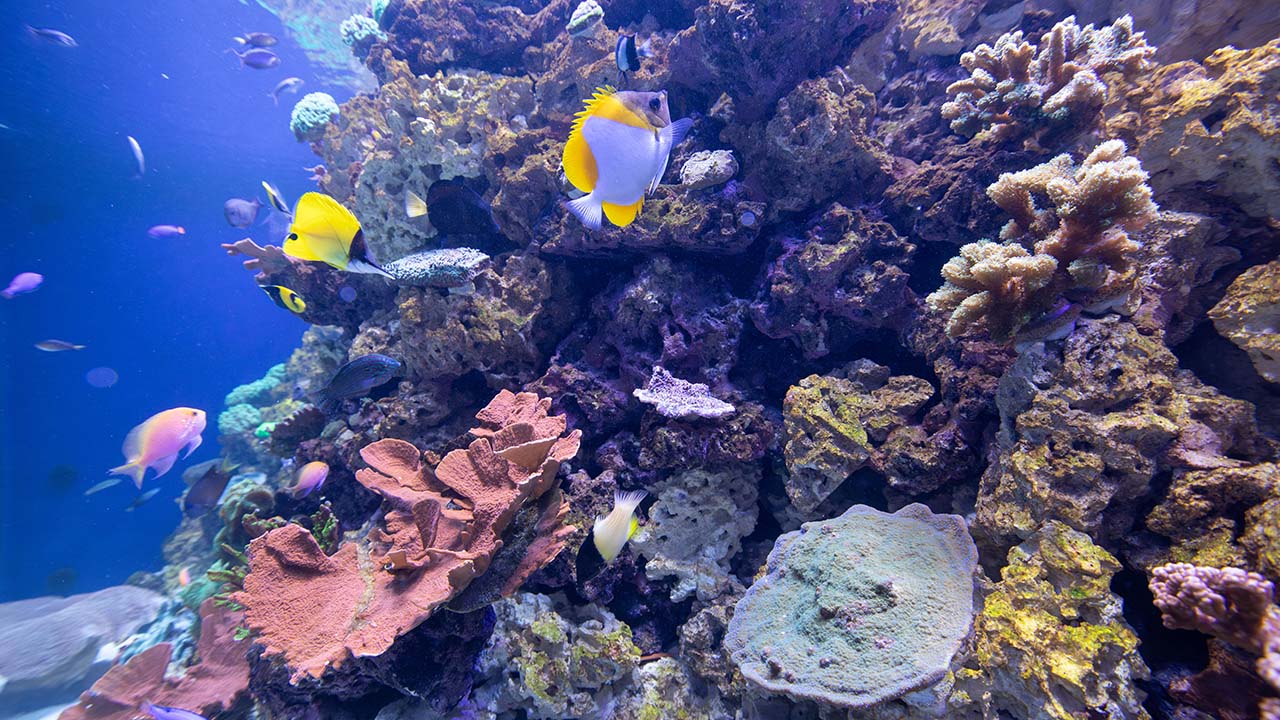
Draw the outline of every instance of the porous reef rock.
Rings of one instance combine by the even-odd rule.
[[[1208,311],[1218,331],[1247,353],[1259,375],[1271,383],[1280,383],[1280,260],[1250,268],[1235,279],[1220,302]]]
[[[1172,541],[1171,546],[1143,557],[1140,562],[1146,566],[1167,562],[1180,562],[1208,566],[1249,566],[1248,538],[1253,538],[1254,547],[1260,549],[1266,545],[1261,540],[1270,530],[1265,523],[1251,522],[1257,515],[1253,509],[1280,493],[1280,467],[1273,463],[1246,464],[1223,458],[1214,467],[1192,470],[1176,469],[1164,497],[1146,517],[1146,528]]]
[[[1121,598],[1110,591],[1111,580],[1121,564],[1086,535],[1056,522],[1050,522],[1024,543],[1011,549],[1000,579],[985,595],[983,607],[974,622],[974,652],[955,673],[955,688],[949,698],[950,718],[1013,717],[1031,720],[1072,720],[1083,717],[1142,719],[1150,718],[1142,704],[1145,694],[1134,682],[1148,678],[1148,670],[1137,650],[1139,639],[1122,614]]]
[[[751,586],[736,607],[725,637],[725,647],[749,683],[770,692],[847,708],[868,707],[932,685],[943,678],[972,626],[977,552],[961,516],[934,514],[924,505],[911,504],[891,515],[857,504],[836,519],[803,524],[801,530],[781,535],[770,554],[765,574]]]
[[[432,469],[418,449],[403,440],[383,440],[365,447],[360,454],[370,467],[356,473],[357,481],[387,500],[382,527],[374,529],[366,539],[343,542],[331,557],[323,552],[310,530],[291,523],[258,537],[249,547],[249,572],[234,599],[245,607],[246,621],[269,657],[279,657],[289,666],[295,683],[308,675],[319,679],[329,666],[340,666],[352,656],[378,655],[498,564],[510,573],[503,578],[483,580],[495,597],[513,593],[530,574],[556,557],[568,532],[562,521],[568,509],[555,485],[560,464],[577,453],[581,431],[566,434],[564,417],[549,415],[550,401],[529,393],[502,391],[476,417],[481,423],[470,432],[475,438],[465,448],[451,451]],[[515,562],[497,562],[504,535],[519,515],[536,526]],[[531,514],[519,512],[528,503],[537,510]]]
[[[736,583],[730,576],[730,565],[741,549],[742,540],[755,529],[757,514],[757,489],[763,473],[757,465],[740,465],[714,470],[696,469],[675,473],[651,489],[657,501],[647,510],[648,522],[631,538],[630,545],[634,552],[647,558],[645,573],[651,579],[675,578],[670,595],[673,602],[681,602],[696,594],[700,601],[709,602],[731,590]]]
[[[1227,200],[1253,218],[1280,218],[1280,180],[1273,168],[1280,159],[1280,112],[1274,100],[1280,89],[1280,39],[1274,39],[1262,46],[1251,48],[1222,47],[1204,60],[1203,65],[1190,61],[1163,66],[1127,95],[1129,111],[1117,114],[1108,124],[1110,134],[1136,140],[1137,153],[1151,177],[1151,185],[1161,193],[1177,192],[1191,197],[1206,195]]]
[[[1033,534],[1045,522],[1056,521],[1091,535],[1104,547],[1115,549],[1135,525],[1137,511],[1156,489],[1152,481],[1159,473],[1234,465],[1241,460],[1259,460],[1270,450],[1255,426],[1252,404],[1224,396],[1178,367],[1178,361],[1160,341],[1142,335],[1130,324],[1114,316],[1082,323],[1060,346],[1039,345],[1024,352],[1000,381],[998,400],[1002,421],[992,462],[982,477],[976,509],[975,535],[997,547],[1006,547]]]

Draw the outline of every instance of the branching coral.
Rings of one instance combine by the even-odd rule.
[[[1074,320],[1077,306],[1095,313],[1132,303],[1137,275],[1132,260],[1137,246],[1128,233],[1142,228],[1157,214],[1145,173],[1136,159],[1125,155],[1124,143],[1117,140],[1100,144],[1077,167],[1068,155],[1061,155],[1044,164],[1023,171],[1004,174],[988,188],[988,197],[1013,218],[1001,230],[1001,244],[986,242],[966,245],[942,270],[947,283],[927,299],[933,309],[952,313],[946,330],[953,337],[984,328],[995,341],[1046,339],[1057,335]]]
[[[1021,30],[1002,35],[993,46],[983,44],[961,56],[961,63],[972,75],[949,86],[946,92],[954,98],[942,106],[942,115],[956,132],[970,137],[984,132],[1000,140],[1028,134],[1044,128],[1084,128],[1094,123],[1107,97],[1107,87],[1100,78],[1108,73],[1119,73],[1130,80],[1148,68],[1155,48],[1146,44],[1143,33],[1133,31],[1132,18],[1125,15],[1110,26],[1096,29],[1091,25],[1079,28],[1073,15],[1054,26],[1036,46],[1025,41]]]
[[[350,656],[378,656],[487,570],[504,541],[504,533],[524,505],[542,499],[537,535],[499,587],[501,594],[511,594],[535,570],[551,561],[561,548],[567,530],[560,522],[567,508],[554,486],[559,465],[577,452],[581,432],[565,433],[565,417],[548,415],[550,401],[529,393],[502,392],[476,416],[482,423],[471,431],[476,438],[465,448],[451,451],[431,470],[415,446],[400,440],[382,440],[360,451],[369,468],[357,472],[357,481],[385,498],[383,527],[372,530],[366,540],[343,543],[334,555],[326,556],[309,530],[292,524],[267,533],[249,545],[250,571],[236,600],[245,606],[247,621],[270,656],[281,656],[292,670],[294,682],[308,675],[319,678],[327,667],[340,665]]]

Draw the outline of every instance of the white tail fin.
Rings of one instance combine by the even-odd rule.
[[[582,197],[566,203],[566,208],[586,226],[593,230],[600,230],[602,221],[603,205],[595,198],[593,192]]]
[[[642,490],[634,491],[616,491],[614,496],[615,508],[620,508],[628,515],[634,511],[647,495],[647,491]]]

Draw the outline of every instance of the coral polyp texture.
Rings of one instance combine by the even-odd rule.
[[[1092,25],[1078,26],[1073,15],[1057,24],[1034,45],[1026,41],[1021,30],[1001,35],[994,45],[983,44],[961,56],[961,64],[971,75],[946,87],[952,99],[942,106],[942,117],[950,122],[953,131],[970,137],[983,132],[1001,140],[1045,129],[1083,128],[1096,124],[1109,92],[1103,77],[1113,72],[1131,81],[1150,66],[1150,59],[1157,49],[1146,44],[1143,33],[1134,31],[1132,18],[1125,14],[1109,26],[1096,28]]]
[[[1013,218],[1001,229],[999,244],[988,241],[963,246],[960,256],[945,264],[942,273],[947,283],[927,299],[933,309],[950,313],[946,331],[953,336],[984,329],[994,341],[1004,342],[1022,336],[1023,340],[1048,339],[1067,333],[1080,309],[1095,313],[1113,309],[1127,309],[1135,300],[1137,273],[1132,260],[1139,246],[1129,237],[1153,219],[1157,210],[1140,163],[1127,155],[1122,141],[1107,141],[1096,148],[1077,166],[1067,154],[1028,170],[1004,174],[986,190],[992,201]]]
[[[291,114],[290,127],[298,141],[317,141],[323,136],[328,125],[336,119],[340,112],[339,106],[331,95],[321,92],[312,92],[302,97],[295,105]]]
[[[848,708],[866,708],[941,681],[971,628],[977,553],[960,516],[932,514],[924,505],[912,504],[890,515],[865,506],[854,506],[836,519],[805,524],[799,531],[781,535],[770,554],[765,574],[750,587],[738,603],[725,636],[725,645],[747,681],[767,691]]]

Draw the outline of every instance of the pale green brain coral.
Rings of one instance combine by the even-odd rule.
[[[769,556],[766,574],[750,588],[735,609],[724,643],[745,679],[769,692],[851,708],[864,708],[928,686],[942,679],[971,627],[977,551],[961,516],[934,514],[924,505],[910,504],[892,515],[858,504],[836,519],[803,524],[801,530],[781,535]]]
[[[227,407],[247,403],[260,407],[271,404],[272,400],[271,393],[284,380],[286,372],[286,365],[282,363],[270,368],[264,377],[249,383],[237,386],[225,396],[224,403]]]
[[[292,109],[290,127],[298,141],[315,141],[323,137],[326,126],[337,117],[340,111],[336,101],[329,93],[316,92],[305,95]]]

